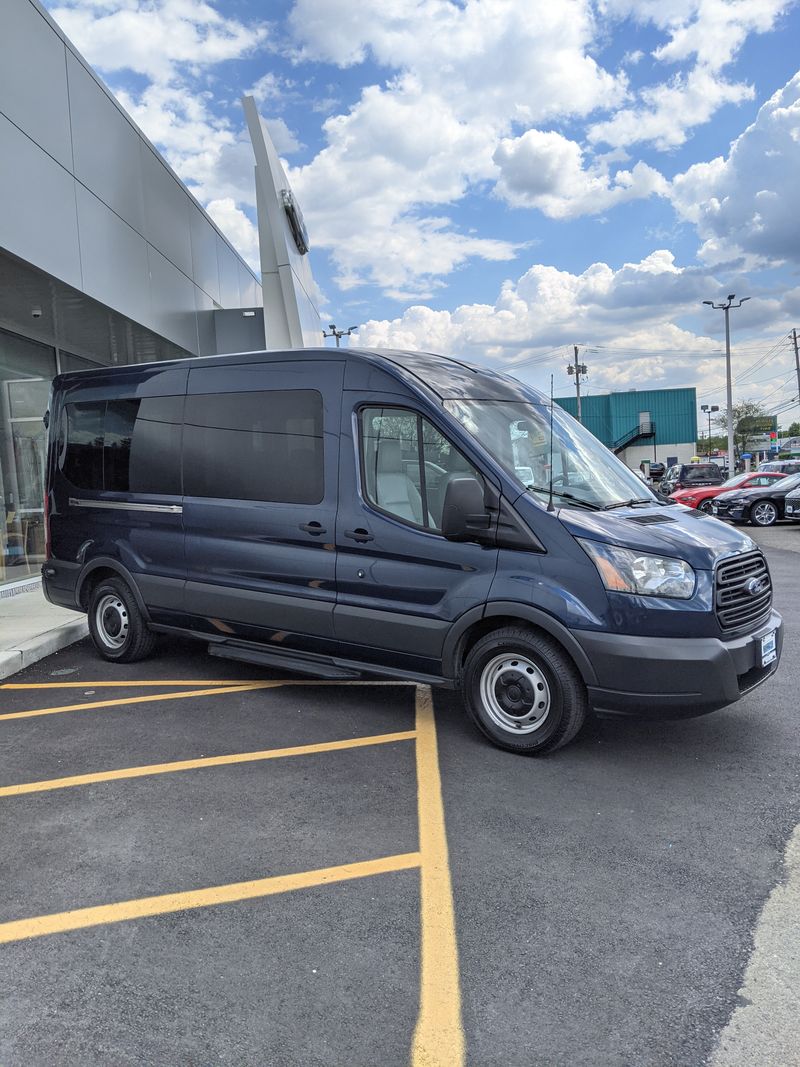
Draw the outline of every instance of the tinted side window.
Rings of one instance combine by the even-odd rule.
[[[103,490],[103,447],[105,402],[71,403],[66,406],[66,420],[65,449],[62,453],[61,466],[65,476],[75,487],[94,490]]]
[[[324,497],[323,407],[321,394],[315,390],[273,390],[241,393],[192,395],[186,398],[184,441],[184,490],[187,495],[228,499],[246,499],[273,502],[315,504]]]
[[[457,477],[473,476],[482,482],[480,474],[446,438],[427,420],[416,414],[402,409],[379,407],[368,407],[361,410],[361,447],[364,488],[367,499],[382,510],[402,520],[434,530],[439,530],[447,485]]]
[[[127,488],[129,492],[177,495],[181,494],[180,466],[183,396],[143,398],[139,403],[127,468],[128,484]],[[105,442],[108,446],[108,429]],[[108,465],[108,451],[106,451],[106,462]]]
[[[180,445],[182,396],[68,404],[66,408],[66,446],[61,464],[64,475],[77,488],[149,494],[180,495]]]

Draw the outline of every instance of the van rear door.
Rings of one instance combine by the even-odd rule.
[[[316,651],[327,651],[333,635],[333,610],[335,599],[335,530],[338,472],[338,425],[344,362],[300,360],[190,369],[184,421],[183,473],[187,574],[185,603],[194,625],[204,631]]]

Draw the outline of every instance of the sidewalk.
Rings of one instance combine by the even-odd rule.
[[[5,678],[52,653],[84,637],[88,633],[86,615],[50,605],[45,599],[40,586],[32,583],[31,589],[0,600],[0,679]]]

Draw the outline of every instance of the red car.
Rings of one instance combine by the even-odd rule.
[[[765,487],[786,476],[783,472],[762,472],[739,473],[718,486],[704,486],[693,489],[682,489],[670,494],[669,499],[700,510],[710,513],[713,498],[734,488],[752,488]]]

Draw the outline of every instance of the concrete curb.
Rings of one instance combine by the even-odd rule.
[[[15,673],[85,637],[88,633],[88,625],[85,617],[69,620],[40,634],[35,637],[20,643],[17,647],[0,651],[0,679],[7,678]]]

